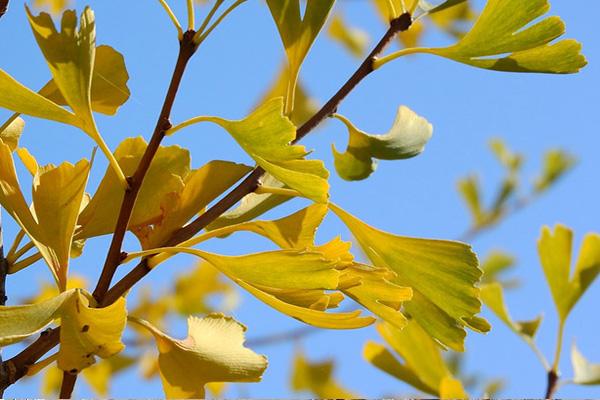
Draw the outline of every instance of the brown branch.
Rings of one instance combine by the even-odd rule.
[[[9,0],[0,0],[0,18],[5,14],[8,8]]]
[[[77,378],[77,374],[72,373],[64,370],[63,374],[63,378],[60,390],[59,399],[71,399],[74,388]]]
[[[389,43],[398,33],[409,29],[412,22],[411,14],[405,13],[390,23],[390,27],[372,51],[354,73],[330,100],[311,118],[298,129],[294,143],[298,142],[327,118],[336,112],[337,107],[356,86],[366,77],[374,71],[373,63]],[[260,179],[265,171],[257,166],[243,181],[218,202],[189,224],[174,233],[166,245],[173,246],[191,238],[200,231],[247,195],[255,191],[260,183]],[[103,305],[111,304],[131,288],[141,279],[150,272],[147,262],[143,260],[135,267],[112,288],[108,292]]]
[[[559,376],[554,370],[550,370],[547,375],[547,387],[545,397],[545,399],[552,399],[558,387],[559,377]]]
[[[164,136],[166,131],[171,127],[170,120],[171,111],[187,65],[197,48],[193,40],[195,31],[187,31],[181,40],[177,62],[172,77],[154,132],[148,145],[133,176],[128,178],[129,187],[125,193],[110,246],[102,272],[93,294],[99,303],[103,299],[111,283],[117,268],[121,262],[121,248],[137,198],[147,172]]]

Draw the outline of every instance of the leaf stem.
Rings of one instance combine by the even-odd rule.
[[[194,0],[187,0],[188,20],[188,30],[190,31],[195,29],[195,13]]]
[[[178,33],[178,38],[181,40],[183,37],[183,32],[182,27],[178,19],[171,9],[166,0],[159,0],[160,3],[168,15],[176,29]]]
[[[13,274],[22,270],[32,265],[44,257],[38,252],[24,259],[13,264],[10,264],[9,269],[9,274]]]
[[[210,34],[227,16],[229,14],[236,8],[243,3],[248,0],[238,0],[227,8],[219,18],[204,32],[199,30],[194,36],[194,43],[200,45]]]
[[[28,243],[18,250],[10,254],[10,251],[6,258],[8,260],[9,264],[13,264],[21,257],[30,250],[36,246],[32,242],[28,242]]]
[[[216,0],[215,3],[205,18],[202,24],[198,30],[197,32],[203,33],[206,28],[212,19],[215,14],[223,3],[225,1],[223,0]]]
[[[6,259],[13,259],[14,255],[18,248],[21,242],[25,235],[25,231],[21,228],[15,237],[15,238],[11,247],[6,255]],[[1,221],[1,216],[0,219]]]

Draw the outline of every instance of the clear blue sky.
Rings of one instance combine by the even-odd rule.
[[[384,132],[389,128],[399,104],[405,104],[434,123],[435,133],[424,154],[404,162],[383,162],[369,180],[352,184],[332,176],[332,199],[371,224],[404,235],[455,239],[468,227],[468,215],[455,189],[457,179],[476,170],[489,192],[503,173],[487,149],[488,139],[500,136],[514,149],[527,154],[523,183],[529,183],[541,166],[543,151],[557,147],[566,149],[580,160],[575,170],[545,196],[492,231],[477,238],[473,244],[480,256],[497,247],[513,253],[519,262],[512,274],[522,279],[522,287],[508,294],[508,303],[515,318],[528,318],[543,312],[545,317],[539,335],[539,345],[550,359],[552,355],[557,321],[536,253],[536,241],[542,226],[561,222],[575,229],[577,247],[585,233],[600,230],[600,166],[598,128],[600,121],[600,36],[596,27],[600,6],[596,0],[553,0],[551,13],[561,16],[567,23],[568,35],[581,41],[590,65],[578,75],[564,76],[509,74],[480,70],[424,55],[400,60],[371,75],[342,105],[339,111],[369,132]],[[251,0],[223,24],[192,61],[173,112],[174,122],[197,115],[244,116],[256,102],[282,63],[282,48],[264,2]],[[131,99],[115,118],[99,117],[99,126],[113,149],[125,136],[150,136],[176,56],[175,34],[156,1],[102,1],[89,1],[96,12],[99,44],[109,44],[125,54],[130,76]],[[487,335],[470,333],[467,340],[467,370],[481,375],[507,378],[505,397],[542,397],[546,377],[530,350],[485,310],[495,329]],[[348,388],[368,398],[412,392],[406,386],[376,370],[361,359],[363,342],[378,338],[373,328],[356,331],[331,331],[315,334],[301,343],[312,359],[338,358],[337,378]],[[12,1],[12,9],[0,22],[0,66],[31,88],[41,87],[50,75],[34,41],[20,1]],[[81,133],[61,125],[30,119],[21,143],[43,163],[77,160],[91,152],[92,142]],[[358,61],[327,39],[319,41],[305,64],[302,77],[311,93],[322,102],[327,99],[350,75]],[[561,368],[565,378],[571,377],[568,349],[574,339],[587,357],[600,363],[599,330],[600,281],[584,297],[569,319]],[[284,344],[256,349],[269,357],[271,363],[262,383],[241,386],[230,391],[229,396],[291,397],[287,383],[294,344]],[[192,149],[194,168],[213,158],[249,162],[226,134],[208,125],[166,140]],[[301,323],[279,314],[244,293],[242,305],[233,314],[249,327],[249,338],[296,328]],[[345,145],[346,135],[340,125],[330,122],[304,142],[332,169],[330,144]],[[367,0],[339,0],[348,20],[378,37],[384,29]],[[154,397],[162,395],[159,382],[146,383],[133,372],[116,379],[113,393],[121,397]],[[42,263],[9,280],[9,294],[14,302],[31,294],[37,283],[51,278]],[[106,237],[89,242],[86,254],[72,263],[71,270],[87,275],[95,282],[106,247]],[[143,282],[159,289],[172,275],[188,268],[194,260],[183,256],[153,273]],[[210,249],[227,253],[257,251],[266,243],[245,235],[244,240],[211,244]],[[558,393],[563,397],[600,397],[600,388],[567,386]],[[317,233],[321,242],[338,234],[350,238],[339,223],[331,217]],[[38,392],[38,381],[15,385],[5,394],[10,397],[30,397]],[[432,30],[425,38],[425,44],[447,43],[449,38]],[[97,184],[107,164],[98,157],[90,184]],[[5,215],[5,240],[9,242],[17,230]],[[295,202],[271,215],[278,216],[301,205]],[[184,16],[183,0],[172,0],[179,15]],[[184,336],[184,325],[177,324],[171,334]],[[88,389],[80,385],[77,394],[90,395]],[[127,249],[133,249],[137,242],[128,240]],[[10,114],[0,109],[1,119]],[[79,11],[85,3],[77,1]]]

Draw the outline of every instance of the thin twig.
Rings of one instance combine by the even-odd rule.
[[[356,71],[327,103],[311,118],[298,129],[293,144],[300,140],[336,111],[338,106],[357,85],[374,70],[372,65],[378,56],[398,33],[407,30],[411,25],[412,19],[410,14],[406,13],[391,22],[389,28],[370,54],[366,58]],[[165,246],[174,246],[191,238],[250,193],[254,192],[259,187],[260,179],[265,171],[257,166],[248,176],[231,191],[204,213],[189,224],[175,232]],[[151,270],[146,259],[144,259],[109,290],[101,305],[108,305],[115,301],[130,289]]]
[[[547,379],[547,387],[545,395],[545,399],[551,399],[553,398],[557,388],[558,388],[559,376],[554,370],[552,370],[548,372]]]
[[[0,0],[0,18],[5,14],[8,8],[9,0]]]

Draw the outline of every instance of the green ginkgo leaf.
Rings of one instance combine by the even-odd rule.
[[[98,130],[93,116],[91,91],[96,51],[96,37],[94,12],[87,6],[81,16],[78,29],[77,17],[74,11],[68,10],[63,13],[60,32],[58,32],[50,15],[44,12],[35,17],[27,7],[26,9],[30,24],[37,42],[46,60],[53,77],[53,82],[59,90],[65,102],[75,114],[74,119],[71,113],[63,109],[55,103],[48,101],[56,106],[52,114],[60,118],[50,118],[58,121],[72,124],[80,128],[96,142],[109,161],[118,176],[120,184],[124,187],[128,186],[124,175]],[[15,111],[35,116],[44,116],[29,113],[24,110],[11,108]],[[58,111],[57,109],[64,110],[67,114]]]
[[[505,304],[502,286],[498,283],[489,283],[481,287],[481,296],[482,300],[499,319],[503,322],[515,333],[527,340],[533,340],[542,321],[542,317],[541,315],[532,320],[526,321],[513,321]]]
[[[536,179],[534,183],[534,188],[536,192],[541,193],[549,189],[555,183],[574,167],[576,163],[576,159],[571,155],[565,151],[560,149],[554,149],[556,150],[551,150],[545,153],[543,167],[541,174]]]
[[[353,55],[360,58],[365,54],[369,40],[369,36],[365,31],[349,26],[341,15],[338,14],[333,17],[328,30],[329,36],[341,44]]]
[[[336,0],[306,1],[306,8],[302,14],[300,0],[266,0],[270,10],[276,24],[286,52],[290,73],[286,101],[286,113],[291,113],[294,107],[295,90],[301,66],[309,51],[325,23]]]
[[[0,203],[30,237],[47,263],[61,291],[66,288],[67,276],[70,254],[75,228],[90,170],[90,161],[82,160],[74,165],[66,162],[58,166],[51,165],[41,168],[37,168],[37,161],[30,155],[30,162],[35,168],[33,172],[32,208],[28,206],[19,184],[10,147],[0,141]]]
[[[580,385],[600,385],[600,364],[595,364],[588,361],[578,349],[574,342],[571,351],[571,359],[574,373],[573,382]]]
[[[573,307],[600,273],[600,235],[593,233],[588,234],[584,237],[574,271],[571,270],[573,231],[563,225],[556,225],[553,233],[549,227],[544,227],[538,243],[538,251],[543,270],[550,288],[560,320],[564,323]]]
[[[361,180],[366,178],[377,168],[374,159],[387,160],[395,160],[411,158],[419,154],[424,150],[424,146],[431,137],[433,129],[431,124],[405,106],[400,106],[396,118],[389,132],[383,135],[370,135],[358,129],[346,118],[337,114],[333,116],[342,121],[348,129],[349,135],[349,140],[346,152],[340,153],[332,145],[336,170],[341,177],[346,180]]]
[[[414,48],[401,50],[375,62],[377,67],[405,54],[426,53],[437,55],[462,63],[481,68],[501,71],[555,73],[576,73],[588,63],[581,54],[581,44],[571,39],[551,43],[565,33],[565,25],[559,17],[548,17],[536,22],[536,20],[548,12],[549,4],[547,0],[529,0],[525,3],[520,0],[488,0],[487,4],[474,25],[468,33],[461,38],[459,42],[451,46],[442,48]]]
[[[476,316],[480,311],[479,289],[477,285],[483,272],[478,268],[478,261],[470,246],[459,242],[414,238],[399,236],[378,230],[364,223],[337,206],[330,204],[330,208],[348,227],[368,257],[375,266],[393,271],[398,275],[392,282],[413,289],[413,300],[404,304],[404,310],[433,337],[443,345],[462,352],[466,334],[464,330],[465,325],[476,331],[487,331],[490,327],[486,321]]]
[[[210,382],[259,382],[268,364],[266,357],[257,354],[243,346],[245,335],[246,327],[232,318],[219,314],[210,314],[203,318],[188,317],[188,337],[182,340],[175,339],[162,332],[146,321],[130,316],[130,321],[139,324],[147,329],[153,334],[159,351],[158,366],[166,398],[205,398],[205,385]]]
[[[308,154],[304,146],[289,144],[296,138],[296,128],[288,118],[283,115],[283,98],[275,98],[263,104],[245,118],[237,121],[227,120],[217,117],[204,116],[194,118],[175,127],[168,133],[171,134],[191,124],[201,122],[213,122],[228,131],[238,143],[256,162],[260,166],[278,180],[310,199],[322,203],[327,202],[329,186],[327,180],[329,174],[321,160],[307,160],[303,158]]]

